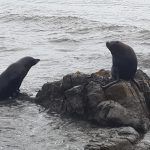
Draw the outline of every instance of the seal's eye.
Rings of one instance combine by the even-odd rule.
[[[119,41],[116,41],[116,44],[119,44]]]

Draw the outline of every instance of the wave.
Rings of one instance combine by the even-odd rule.
[[[99,29],[104,30],[108,30],[112,31],[112,30],[129,29],[134,30],[138,29],[138,27],[130,25],[124,25],[112,24],[104,22],[101,22],[93,20],[89,20],[81,17],[73,16],[44,16],[36,15],[18,14],[1,14],[0,16],[0,20],[3,21],[7,22],[11,21],[15,22],[20,21],[38,22],[42,22],[44,21],[45,23],[48,22],[56,24],[65,23],[71,23],[76,25],[81,24],[87,25],[84,27],[77,30],[81,31],[86,30]],[[148,31],[150,32],[149,30],[143,30],[139,32],[143,33]]]
[[[72,22],[70,21],[76,21],[74,20],[78,21],[82,21],[87,19],[83,19],[79,17],[73,16],[44,16],[34,15],[18,14],[1,14],[0,19],[1,20],[8,22],[11,21],[35,21],[39,22],[43,21],[56,22],[64,22],[68,21]]]
[[[86,35],[88,40],[92,36],[96,37],[95,38],[100,35],[102,39],[106,39],[104,40],[116,38],[123,39],[126,37],[129,39],[138,40],[142,40],[143,44],[146,43],[148,46],[149,42],[144,40],[150,40],[149,34],[150,36],[150,31],[149,29],[145,29],[137,26],[126,24],[125,25],[121,24],[114,24],[103,22],[93,20],[89,20],[81,17],[73,16],[50,16],[22,14],[0,14],[0,22],[14,22],[19,23],[17,22],[28,23],[32,23],[41,26],[41,28],[37,28],[37,32],[42,32],[46,30],[55,30],[56,32],[56,36],[48,39],[51,42],[69,42],[73,43],[80,42],[80,40],[84,40]],[[59,35],[59,31],[65,31],[63,36],[58,36]],[[78,39],[79,38],[76,39],[74,35],[84,35]],[[68,34],[73,36],[69,37],[65,35]],[[36,32],[35,28],[33,31]]]
[[[55,43],[59,42],[58,43],[64,42],[75,43],[80,42],[80,41],[67,37],[61,37],[61,36],[57,38],[49,38],[49,42],[55,42],[53,43],[57,42]]]

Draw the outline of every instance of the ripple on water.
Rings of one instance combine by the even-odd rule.
[[[59,150],[69,149],[73,150],[82,149],[89,138],[87,134],[86,128],[89,129],[88,124],[84,122],[77,121],[69,119],[66,118],[62,119],[57,115],[53,114],[49,115],[42,111],[38,111],[42,108],[33,104],[29,102],[27,102],[17,101],[17,103],[7,104],[0,105],[0,119],[2,124],[0,126],[0,144],[3,149],[23,149],[25,148],[30,150],[32,149],[36,149],[40,150],[44,148],[47,149],[61,149]]]

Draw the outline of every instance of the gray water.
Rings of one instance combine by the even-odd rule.
[[[6,69],[8,65],[25,56],[31,56],[41,59],[40,63],[33,67],[28,74],[21,87],[21,91],[34,96],[44,83],[56,80],[61,79],[65,74],[78,71],[89,73],[96,71],[102,68],[110,69],[111,65],[111,55],[105,46],[105,42],[111,40],[120,40],[133,47],[138,57],[139,67],[149,74],[150,74],[150,65],[149,61],[150,53],[150,0],[77,0],[25,0],[0,0],[0,72]],[[9,150],[42,150],[82,150],[84,145],[91,138],[88,134],[90,127],[85,123],[74,122],[68,119],[61,119],[58,115],[54,114],[52,115],[40,110],[43,109],[39,106],[28,102],[17,101],[17,102],[5,105],[0,105],[0,149]]]

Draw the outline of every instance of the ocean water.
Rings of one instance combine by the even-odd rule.
[[[42,59],[39,63],[30,70],[21,87],[21,91],[34,96],[44,83],[60,79],[68,73],[79,71],[89,73],[97,71],[103,68],[110,69],[111,65],[111,55],[105,45],[106,41],[115,40],[120,40],[131,46],[136,52],[138,59],[138,67],[142,69],[150,75],[150,65],[149,61],[150,55],[150,0],[77,0],[25,0],[0,0],[0,72],[3,72],[7,66],[24,56],[31,56]],[[53,150],[82,150],[84,145],[90,138],[88,135],[88,131],[90,127],[86,127],[86,123],[80,125],[69,120],[63,120],[57,115],[51,115],[41,111],[41,107],[31,103],[17,101],[16,103],[4,105],[0,105],[0,149],[9,150],[22,150],[26,149],[31,150],[35,149],[44,150],[50,149]]]

